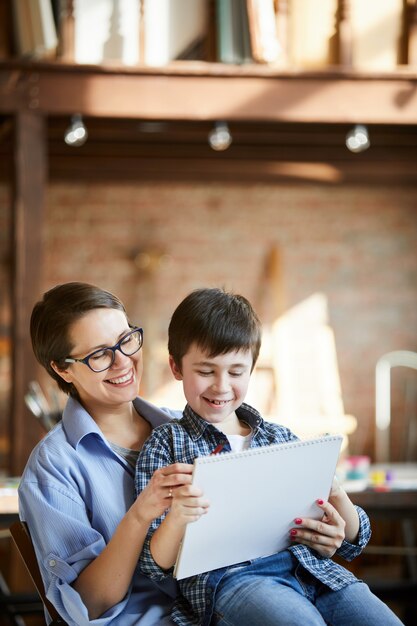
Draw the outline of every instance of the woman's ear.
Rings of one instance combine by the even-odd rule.
[[[53,361],[51,361],[50,364],[51,368],[55,371],[55,373],[59,375],[64,381],[68,383],[72,383],[72,377],[71,373],[69,369],[66,370],[59,368],[57,364]]]
[[[182,381],[183,377],[180,368],[179,368],[174,359],[170,354],[169,357],[169,364],[172,372],[176,380]]]

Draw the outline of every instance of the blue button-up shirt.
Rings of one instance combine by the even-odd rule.
[[[175,462],[193,463],[196,457],[210,454],[221,443],[224,451],[230,451],[230,445],[226,436],[214,426],[202,419],[187,405],[181,419],[157,428],[148,439],[139,455],[136,476],[136,488],[138,493],[143,489],[156,469]],[[175,622],[182,626],[199,625],[209,625],[213,610],[213,597],[216,587],[227,567],[180,580],[179,584],[181,592],[174,606],[172,616]],[[323,583],[335,591],[357,580],[353,574],[328,558],[321,557],[318,553],[303,545],[293,545],[288,548],[301,565]],[[247,423],[254,430],[250,446],[252,448],[294,441],[298,439],[290,430],[280,425],[264,421],[258,412],[247,404],[243,404],[236,412],[239,418]],[[163,515],[152,523],[146,540],[139,564],[140,569],[153,580],[163,580],[172,575],[172,569],[168,572],[161,569],[153,559],[150,549],[150,540],[154,531],[162,521]],[[357,544],[351,544],[345,540],[336,553],[349,561],[359,554],[370,539],[370,529],[369,518],[360,507],[356,507],[359,515],[360,529]]]
[[[96,423],[75,399],[69,398],[61,422],[41,440],[32,452],[20,482],[19,491],[19,511],[21,519],[27,522],[35,548],[48,598],[69,626],[84,626],[92,624],[103,626],[153,626],[173,623],[169,617],[177,588],[174,581],[153,582],[137,570],[125,598],[97,619],[89,621],[87,609],[79,595],[71,584],[88,564],[99,555],[111,538],[121,520],[134,501],[134,471],[127,461],[112,450]],[[170,421],[169,415],[141,399],[136,399],[134,404],[138,412],[154,427]],[[172,417],[179,417],[182,413],[170,412]]]

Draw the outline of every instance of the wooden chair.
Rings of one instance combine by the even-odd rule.
[[[41,576],[38,563],[30,535],[25,522],[19,521],[15,521],[9,529],[15,544],[45,608],[49,614],[52,620],[49,626],[56,626],[58,625],[65,626],[66,622],[60,617],[56,609],[46,597],[45,590]]]

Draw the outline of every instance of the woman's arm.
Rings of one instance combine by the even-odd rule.
[[[333,481],[331,492],[329,498],[329,502],[333,505],[345,522],[345,539],[352,544],[356,542],[358,535],[360,526],[358,512],[345,491],[340,485],[336,477]]]
[[[328,502],[321,500],[317,501],[318,506],[322,509],[324,514],[321,520],[315,520],[308,518],[297,518],[295,522],[296,526],[289,532],[292,541],[306,545],[325,557],[331,557],[342,546],[343,540],[353,544],[357,541],[360,528],[360,522],[358,512],[346,493],[335,478],[333,482]]]
[[[162,514],[170,504],[169,489],[190,483],[192,466],[178,463],[156,471],[145,488],[123,518],[105,549],[82,571],[72,585],[80,595],[87,608],[91,620],[95,619],[124,598],[127,592],[142,549],[151,522]]]

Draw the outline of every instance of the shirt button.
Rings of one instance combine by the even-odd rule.
[[[49,560],[49,564],[51,567],[55,567],[56,565],[56,561],[55,559],[51,559]]]

